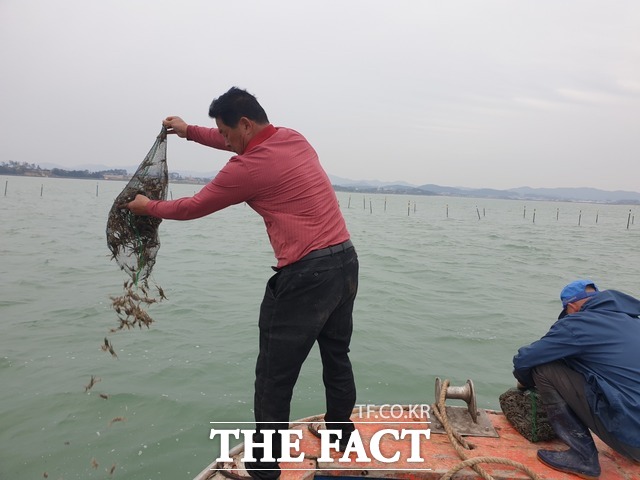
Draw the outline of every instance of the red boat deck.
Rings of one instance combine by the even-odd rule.
[[[301,449],[310,463],[310,468],[318,468],[314,471],[285,470],[302,467],[300,463],[282,464],[283,472],[280,480],[300,480],[315,475],[338,476],[352,476],[374,478],[387,478],[433,480],[439,479],[449,470],[459,464],[461,460],[446,434],[431,434],[429,439],[421,438],[420,455],[425,459],[424,463],[407,463],[406,459],[410,456],[410,443],[408,439],[395,441],[391,439],[382,443],[381,450],[389,458],[397,451],[403,452],[399,461],[392,464],[386,464],[376,460],[370,455],[371,461],[358,464],[353,461],[356,457],[355,452],[350,455],[351,463],[345,465],[356,470],[342,470],[337,462],[316,464],[310,457],[320,457],[320,440],[305,430],[301,444]],[[578,477],[551,469],[537,460],[537,449],[552,449],[563,450],[567,447],[558,440],[545,442],[531,443],[517,432],[502,413],[486,411],[499,437],[466,437],[467,441],[475,448],[464,451],[468,458],[479,457],[498,457],[523,464],[544,479],[563,480],[574,480]],[[594,436],[602,469],[601,480],[640,480],[640,466],[615,452]],[[513,480],[531,478],[524,472],[508,465],[488,464],[480,464],[482,468],[497,480]],[[374,433],[380,429],[380,424],[361,418],[354,418],[365,447]],[[469,467],[454,473],[453,480],[476,480],[482,478]],[[413,425],[402,422],[396,428],[426,429],[430,425],[416,420]],[[339,454],[333,454],[334,459],[340,458]],[[385,428],[392,427],[388,423]]]
[[[318,421],[319,417],[311,417],[292,424],[292,428],[302,430],[303,434],[299,449],[306,454],[304,462],[281,463],[281,480],[309,480],[315,476],[375,478],[389,478],[411,480],[438,480],[462,461],[446,434],[431,433],[430,438],[420,437],[420,455],[425,462],[411,463],[406,461],[411,455],[411,439],[395,440],[387,434],[380,444],[380,453],[389,459],[396,451],[401,453],[399,461],[386,463],[375,459],[381,456],[369,454],[370,440],[380,428],[425,430],[432,426],[422,419],[400,418],[395,425],[388,423],[382,425],[375,418],[367,419],[355,415],[351,417],[355,423],[370,461],[356,462],[357,452],[352,452],[348,457],[350,462],[338,462],[343,455],[334,451],[331,456],[334,462],[317,462],[321,455],[320,440],[306,428],[309,422]],[[523,464],[544,480],[574,480],[579,477],[551,469],[537,460],[536,453],[538,449],[567,449],[560,440],[532,443],[520,435],[510,424],[501,412],[485,411],[499,437],[464,437],[474,448],[465,451],[466,457],[498,457]],[[599,455],[602,472],[599,480],[640,480],[640,466],[615,452],[594,436]],[[483,463],[481,467],[496,480],[517,480],[531,478],[528,474],[517,468],[507,465]],[[482,478],[470,468],[464,468],[453,475],[452,480],[476,480]],[[195,480],[210,478],[227,480],[213,471],[204,470]]]

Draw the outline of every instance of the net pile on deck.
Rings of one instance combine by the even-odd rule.
[[[158,229],[162,219],[149,216],[135,215],[124,206],[135,198],[137,194],[142,194],[153,200],[166,200],[168,187],[167,150],[167,130],[163,127],[154,144],[124,189],[115,200],[109,214],[106,228],[107,244],[112,254],[112,258],[129,277],[123,284],[124,294],[117,297],[111,297],[113,307],[118,315],[119,326],[112,331],[144,325],[148,327],[153,320],[144,309],[159,300],[166,298],[161,288],[156,285],[158,296],[149,288],[148,280],[154,265],[160,245]]]
[[[516,430],[524,437],[532,442],[546,441],[555,438],[556,436],[547,418],[546,411],[540,396],[535,389],[521,390],[517,388],[512,388],[500,395],[499,400],[500,406],[505,416]]]

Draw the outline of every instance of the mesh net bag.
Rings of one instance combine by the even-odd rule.
[[[153,321],[146,311],[146,307],[158,300],[150,291],[148,280],[154,265],[160,245],[158,230],[161,220],[156,217],[135,215],[128,209],[123,206],[134,199],[137,194],[142,194],[153,200],[166,200],[168,185],[167,152],[167,130],[163,127],[154,144],[122,192],[117,196],[109,213],[106,230],[107,244],[112,254],[112,258],[128,276],[123,286],[124,292],[123,296],[111,297],[113,307],[118,315],[119,327],[110,331],[114,332],[126,327],[149,325]],[[106,338],[102,349],[110,352],[115,356],[113,349]],[[166,298],[161,287],[156,285],[159,300]]]
[[[115,200],[109,214],[106,231],[108,246],[116,262],[131,278],[134,283],[147,280],[155,263],[155,259],[160,246],[158,231],[161,219],[149,216],[138,216],[122,206],[134,199],[137,194],[142,194],[153,200],[165,200],[167,196],[168,184],[166,129],[163,127],[153,146],[124,189]]]
[[[516,388],[512,388],[502,394],[499,398],[500,405],[505,416],[512,425],[520,434],[531,442],[547,441],[557,437],[548,421],[545,408],[539,395],[535,389],[520,390]]]

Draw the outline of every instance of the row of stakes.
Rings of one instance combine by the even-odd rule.
[[[635,215],[632,215],[632,211],[630,208],[628,215],[626,228],[629,229],[630,225],[634,225]],[[483,217],[486,216],[486,209],[483,207],[482,217],[481,216],[478,206],[475,207],[479,221]],[[411,215],[411,201],[409,201],[407,208],[407,216]],[[581,226],[582,214],[582,210],[580,210],[578,220],[578,226]],[[535,223],[536,217],[536,209],[533,209],[532,223]],[[369,203],[369,209],[371,214],[373,213],[372,202],[370,198]],[[449,218],[449,205],[446,203],[446,218]],[[560,209],[557,207],[556,214],[556,220],[559,220]],[[413,203],[413,212],[416,213],[417,209],[415,200]],[[349,196],[347,208],[351,208],[351,196]],[[366,211],[366,198],[363,196],[363,207]],[[596,212],[595,223],[598,224],[599,212]],[[384,203],[384,212],[386,212],[387,200],[385,196]],[[523,211],[523,218],[526,218],[526,204]]]
[[[8,180],[6,180],[5,183],[4,195],[5,197],[7,196],[8,186]],[[96,186],[96,197],[100,196],[99,195],[99,183],[97,183]],[[44,184],[41,184],[40,195],[41,198],[43,196]],[[170,194],[172,200],[173,198],[172,190]]]
[[[635,217],[632,213],[632,211],[630,208],[628,215],[627,224],[626,228],[629,229],[630,225],[633,225]],[[579,210],[578,225],[579,227],[581,224],[582,214],[582,210]],[[535,223],[536,213],[536,209],[533,210],[532,222]],[[599,211],[596,212],[595,222],[597,225],[599,217]],[[556,215],[556,220],[559,220],[559,208],[557,208]],[[523,218],[526,218],[526,207],[525,205],[523,214]]]
[[[8,180],[5,181],[4,195],[5,197],[7,196],[8,188]],[[41,198],[43,195],[44,188],[44,184],[41,184],[40,195]],[[96,187],[96,197],[100,196],[99,195],[99,185],[97,182]]]
[[[629,229],[630,225],[634,224],[635,217],[630,208],[628,215],[626,228]],[[410,216],[411,212],[411,201],[409,201],[407,208],[407,216]],[[582,214],[582,210],[580,210],[578,220],[578,226],[581,226]],[[6,198],[8,187],[8,179],[5,183],[4,195]],[[536,217],[536,209],[533,209],[532,223],[535,223]],[[478,220],[482,220],[479,209],[476,205],[476,209]],[[369,203],[369,209],[371,214],[373,213],[372,202],[370,198]],[[99,185],[97,182],[96,187],[96,197],[99,197]],[[446,218],[449,218],[449,206],[447,203],[446,208]],[[417,209],[417,205],[415,201],[413,203],[413,212],[416,213]],[[385,196],[384,203],[384,210],[386,213],[387,205],[387,200]],[[363,196],[363,207],[366,211],[366,198]],[[348,204],[347,208],[351,208],[351,194],[348,200]],[[42,198],[43,194],[44,184],[41,185],[40,195]],[[599,212],[596,213],[595,223],[598,224]],[[559,208],[557,208],[556,215],[556,220],[559,220]],[[523,218],[526,218],[526,204],[523,211]],[[485,208],[483,208],[482,216],[486,216]],[[172,191],[170,191],[170,198],[173,199]]]

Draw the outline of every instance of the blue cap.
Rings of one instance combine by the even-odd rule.
[[[572,303],[592,296],[599,292],[598,288],[593,281],[585,279],[577,280],[565,286],[561,292],[560,296],[562,303],[563,309],[558,318],[563,318],[566,314],[566,308],[569,303]],[[595,291],[585,291],[588,286],[593,287]]]

